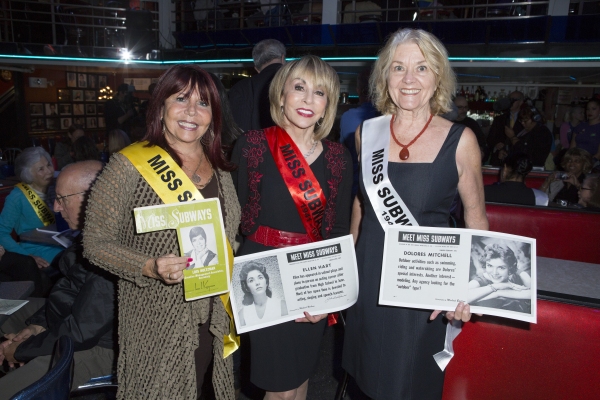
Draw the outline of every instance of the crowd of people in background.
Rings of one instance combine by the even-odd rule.
[[[252,383],[265,391],[265,399],[306,399],[309,381],[317,363],[327,315],[312,315],[248,333],[251,356],[244,360],[240,351],[224,358],[224,337],[230,333],[230,317],[219,297],[186,302],[182,294],[183,271],[195,262],[210,266],[215,254],[207,251],[205,231],[189,232],[195,250],[181,255],[174,229],[138,235],[131,217],[133,208],[175,202],[148,178],[148,171],[134,162],[136,156],[158,154],[174,167],[190,192],[201,198],[219,198],[227,238],[240,256],[286,246],[291,237],[298,243],[309,243],[352,233],[355,239],[361,292],[357,302],[348,312],[342,365],[366,395],[374,399],[441,398],[445,377],[431,356],[443,345],[448,320],[470,321],[470,305],[459,302],[453,312],[378,306],[380,271],[371,267],[382,263],[385,222],[378,216],[379,197],[363,175],[371,170],[366,159],[377,143],[389,151],[381,171],[397,199],[402,195],[411,224],[447,228],[451,208],[460,198],[466,228],[488,230],[485,201],[534,206],[567,206],[600,212],[600,99],[571,107],[563,125],[551,132],[541,115],[518,90],[510,94],[508,108],[494,119],[487,135],[468,114],[469,103],[463,96],[454,97],[456,80],[443,45],[432,33],[404,28],[390,36],[374,65],[358,76],[359,107],[341,115],[340,143],[329,141],[336,119],[340,84],[336,71],[319,57],[307,55],[286,64],[285,46],[272,38],[258,43],[252,52],[257,74],[234,85],[228,94],[217,76],[195,65],[176,65],[167,70],[153,87],[151,100],[136,110],[131,105],[129,84],[120,85],[114,99],[106,103],[107,141],[101,150],[79,125],[72,125],[52,156],[40,147],[24,149],[15,162],[19,183],[8,196],[0,217],[0,280],[33,280],[38,298],[0,329],[6,340],[0,344],[0,360],[21,368],[0,379],[0,400],[38,379],[48,366],[53,344],[60,333],[74,337],[76,354],[74,386],[113,370],[115,359],[119,386],[117,398],[198,398],[208,385],[216,399],[233,399],[240,392],[240,368],[249,368]],[[308,222],[297,210],[294,196],[282,177],[277,150],[271,143],[287,144],[298,152],[299,166],[314,175],[311,183],[322,200],[324,218]],[[470,280],[474,301],[485,301],[488,290],[522,289],[519,299],[530,289],[526,279],[517,275],[514,250],[486,246],[487,275]],[[271,298],[268,273],[256,268],[244,272],[241,283],[249,297],[243,315],[245,323],[260,321],[262,312],[287,313],[285,304]],[[15,240],[11,234],[57,225],[61,221],[80,234],[68,249]],[[527,187],[527,175],[545,166],[556,166],[539,188]],[[499,183],[484,187],[481,170],[482,163],[499,167]],[[508,271],[506,278],[494,280],[492,266],[497,264]],[[143,136],[132,132],[140,113],[144,120]],[[118,350],[112,334],[118,330]]]

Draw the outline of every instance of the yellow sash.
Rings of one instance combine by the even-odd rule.
[[[148,142],[137,142],[121,150],[120,153],[127,157],[165,204],[203,199],[201,193],[168,153],[158,146],[145,147]],[[226,311],[230,318],[230,333],[224,336],[224,358],[226,358],[238,349],[240,344],[240,337],[236,335],[232,310],[228,293],[220,296]],[[233,253],[231,245],[227,242],[229,257],[229,264],[230,276],[233,276]]]
[[[34,211],[43,224],[47,226],[55,223],[55,217],[53,212],[49,208],[45,202],[40,198],[36,192],[27,185],[23,183],[19,183],[14,185],[21,190],[32,207]]]

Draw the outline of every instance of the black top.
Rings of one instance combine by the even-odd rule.
[[[530,132],[526,132],[519,136],[519,140],[514,143],[511,149],[511,152],[521,152],[528,155],[534,166],[544,166],[551,149],[553,138],[551,133],[547,127],[539,123]],[[515,130],[515,134],[520,135],[519,131]]]
[[[281,68],[282,64],[276,63],[264,68],[260,73],[237,83],[229,90],[228,96],[233,116],[235,121],[240,128],[244,131],[264,129],[274,125],[270,112],[270,104],[268,96],[269,88],[271,82],[277,71]]]
[[[507,181],[508,182],[496,183],[491,185],[487,185],[484,187],[485,199],[486,202],[492,202],[535,206],[535,195],[532,189],[527,187],[523,182]]]
[[[487,146],[486,142],[486,138],[478,122],[473,119],[469,117],[465,117],[462,121],[455,121],[455,123],[463,125],[471,129],[474,133],[477,139],[478,144],[483,154],[482,157],[485,161],[489,155]]]
[[[510,125],[510,113],[509,111],[499,116],[495,117],[489,131],[487,139],[487,144],[490,155],[490,164],[494,166],[502,166],[503,162],[498,157],[499,150],[495,150],[495,146],[500,143],[510,146],[510,141],[505,133],[505,127]],[[517,117],[513,127],[515,134],[521,132],[524,128]]]
[[[16,348],[15,358],[23,363],[36,357],[52,354],[55,343],[60,336],[68,334],[74,341],[75,351],[87,350],[97,346],[109,349],[113,348],[113,335],[115,311],[115,294],[114,277],[107,272],[92,264],[82,256],[83,249],[80,235],[77,240],[64,252],[59,261],[59,269],[64,276],[55,284],[44,306],[26,321],[27,325],[40,325],[47,329],[39,334],[31,337]]]

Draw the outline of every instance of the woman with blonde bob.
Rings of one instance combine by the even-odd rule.
[[[402,29],[393,34],[379,54],[370,81],[370,90],[374,103],[383,116],[365,121],[356,131],[356,147],[361,159],[361,189],[353,205],[351,231],[355,237],[360,286],[359,301],[348,311],[343,356],[343,367],[353,376],[364,393],[374,399],[398,399],[402,398],[439,399],[442,395],[444,375],[432,356],[443,349],[447,320],[438,316],[440,311],[381,306],[378,301],[383,253],[384,229],[391,224],[406,224],[447,228],[451,203],[457,191],[463,201],[466,227],[487,230],[488,224],[485,212],[479,149],[475,135],[469,128],[445,120],[440,115],[450,110],[452,94],[455,90],[455,76],[451,69],[445,48],[435,36],[422,30]],[[446,318],[467,321],[472,317],[468,304],[459,303],[454,311],[446,313]]]
[[[246,255],[277,248],[314,242],[348,234],[352,178],[352,162],[348,151],[340,144],[323,140],[329,134],[335,118],[339,93],[339,82],[336,72],[318,57],[306,56],[285,65],[277,72],[270,86],[271,115],[277,126],[257,131],[249,131],[237,140],[231,159],[238,167],[233,176],[242,209],[241,231],[245,239],[237,255]],[[251,381],[257,386],[267,391],[265,399],[306,399],[308,380],[317,364],[321,339],[326,324],[325,315],[311,315],[306,311],[303,318],[250,332],[251,354]]]

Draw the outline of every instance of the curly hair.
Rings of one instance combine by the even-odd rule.
[[[264,277],[266,281],[267,285],[266,294],[269,298],[273,296],[269,286],[269,276],[267,272],[265,267],[259,263],[254,261],[250,261],[242,267],[240,274],[240,279],[242,290],[244,293],[244,297],[241,303],[246,306],[253,304],[254,300],[246,281],[249,273],[255,270],[261,273]]]
[[[429,102],[432,114],[439,115],[452,110],[452,97],[455,92],[456,84],[456,78],[449,61],[447,52],[443,44],[434,35],[423,30],[417,29],[404,28],[397,31],[391,35],[386,44],[379,53],[378,58],[374,65],[370,80],[370,93],[373,103],[382,114],[394,114],[398,107],[391,99],[388,90],[388,79],[395,52],[399,45],[409,42],[415,43],[420,49],[428,65],[434,73],[437,88]]]
[[[589,173],[592,167],[592,157],[589,152],[583,149],[575,147],[576,148],[570,148],[564,155],[561,162],[561,167],[565,170],[571,158],[581,158],[583,163],[582,169],[583,173]]]

